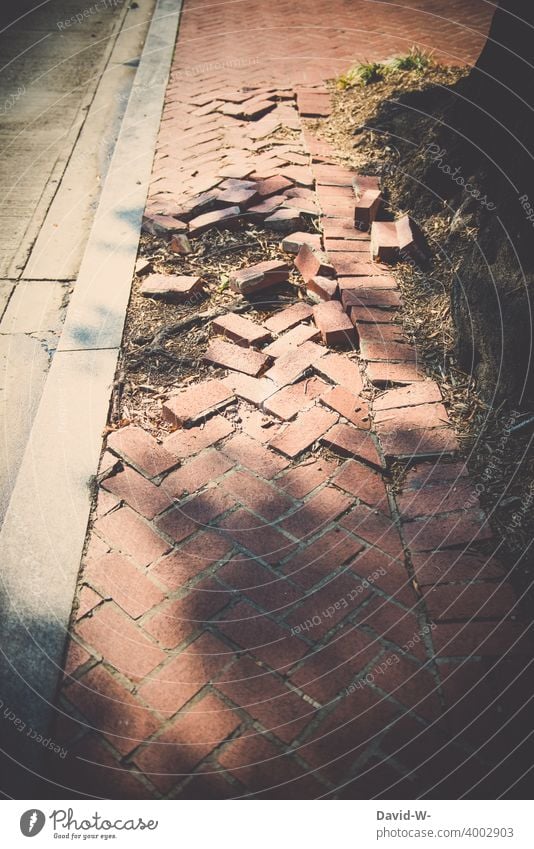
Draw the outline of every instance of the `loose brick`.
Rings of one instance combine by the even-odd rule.
[[[369,241],[363,240],[354,240],[339,238],[333,239],[325,238],[324,242],[325,250],[329,253],[351,255],[354,261],[366,261],[369,255],[370,249],[370,245]],[[335,266],[335,257],[333,257],[333,263]]]
[[[363,285],[356,278],[363,278],[384,277],[389,269],[389,266],[378,262],[365,261],[363,254],[353,254],[351,264],[344,267],[348,273],[337,271],[338,276],[340,279],[340,290],[347,287],[353,288]],[[334,263],[338,254],[334,254],[332,258]],[[374,286],[368,280],[367,286]]]
[[[115,749],[125,756],[156,731],[159,723],[136,698],[100,665],[86,673],[83,677],[69,686],[66,694],[70,702],[77,707],[91,724],[96,729],[111,742]],[[115,709],[120,705],[120,710]]]
[[[329,92],[319,92],[313,89],[309,91],[297,90],[297,106],[300,114],[304,117],[325,117],[329,116],[332,110],[332,104]]]
[[[386,489],[381,475],[370,468],[354,460],[347,460],[333,477],[332,483],[373,507],[378,508],[385,513],[389,513],[389,507]]]
[[[204,361],[226,368],[245,373],[253,377],[258,377],[267,367],[269,363],[269,358],[259,352],[226,342],[220,339],[213,339],[210,343],[208,349],[204,355]]]
[[[275,260],[258,263],[254,265],[235,271],[230,274],[230,288],[234,291],[240,294],[248,294],[259,290],[286,282],[291,269],[288,264]]]
[[[330,576],[347,563],[363,548],[362,544],[343,530],[336,527],[328,531],[319,538],[285,562],[281,567],[286,575],[299,586],[307,590],[314,586],[319,582]]]
[[[296,227],[301,226],[301,212],[296,209],[286,208],[282,207],[277,210],[267,217],[264,222],[266,227],[282,233],[291,233]]]
[[[311,216],[318,216],[320,211],[318,204],[312,198],[306,198],[297,197],[286,199],[283,204],[283,208],[296,209],[299,213]]]
[[[378,360],[417,363],[418,359],[417,351],[414,345],[404,341],[374,340],[362,340],[360,342],[360,351],[362,358],[369,361]]]
[[[305,342],[312,341],[317,341],[321,338],[318,330],[315,326],[307,324],[299,324],[281,336],[263,349],[262,353],[271,357],[276,358],[287,354]]]
[[[407,432],[423,428],[437,428],[447,426],[449,421],[447,412],[443,404],[423,404],[413,407],[404,407],[399,409],[375,411],[375,422],[378,433],[386,431],[390,428],[397,428]]]
[[[131,555],[140,566],[147,566],[160,556],[168,551],[170,547],[167,542],[163,539],[146,523],[127,507],[121,508],[97,520],[94,525],[95,529],[107,539],[112,546]]]
[[[304,409],[325,391],[328,386],[320,378],[312,377],[303,381],[285,387],[274,394],[265,402],[264,409],[270,413],[285,421],[292,419],[296,414]]]
[[[412,386],[391,390],[380,395],[373,400],[373,410],[378,411],[417,405],[422,404],[428,404],[442,401],[442,396],[438,384],[430,380],[428,380]]]
[[[356,226],[368,231],[372,224],[375,220],[381,208],[382,198],[380,190],[372,189],[368,189],[363,191],[357,199],[355,205],[354,220]]]
[[[273,196],[268,198],[267,198],[259,203],[249,207],[246,213],[246,220],[261,221],[281,207],[285,196]]]
[[[221,192],[219,199],[220,203],[226,203],[230,206],[239,206],[242,210],[254,204],[258,200],[259,196],[256,189],[236,188],[227,189]]]
[[[173,236],[169,245],[169,249],[174,253],[181,255],[189,255],[192,251],[192,247],[190,242],[188,238],[183,234],[180,234]]]
[[[155,605],[163,600],[164,596],[157,586],[126,557],[110,552],[95,560],[91,560],[87,565],[84,571],[84,577],[104,598],[112,598],[132,619],[137,619]]]
[[[377,289],[368,287],[369,278],[366,278],[366,288],[362,289],[356,289],[352,288],[348,289],[343,288],[343,281],[337,281],[340,286],[341,300],[346,310],[352,307],[372,307],[386,310],[391,309],[398,309],[401,305],[401,300],[398,292],[394,291],[394,286],[390,290],[385,288]],[[380,280],[383,278],[375,278]]]
[[[401,324],[401,319],[397,310],[388,310],[372,307],[363,306],[359,307],[349,307],[347,311],[353,323],[359,332],[360,325],[367,323],[374,325],[393,324]]]
[[[105,479],[102,484],[105,489],[114,494],[120,499],[125,501],[137,512],[149,519],[153,518],[159,513],[171,506],[171,502],[167,494],[131,468],[126,467],[122,471]]]
[[[251,403],[259,406],[268,398],[277,391],[278,388],[274,382],[264,377],[258,378],[254,378],[240,373],[232,372],[221,381],[229,387],[239,397]]]
[[[312,278],[317,276],[328,277],[335,277],[336,273],[334,268],[327,256],[327,255],[308,245],[304,244],[300,249],[295,261],[295,265],[301,274],[306,284]]]
[[[76,612],[76,619],[77,621],[83,618],[88,613],[96,608],[104,599],[89,586],[83,586],[79,593],[78,600],[78,604]]]
[[[353,347],[356,343],[356,333],[351,321],[344,311],[342,306],[339,301],[328,301],[314,306],[314,320],[320,332],[324,343],[329,346]]]
[[[322,442],[331,450],[341,456],[352,457],[366,462],[376,467],[381,468],[382,464],[374,442],[371,436],[367,431],[363,431],[355,428],[351,425],[343,424],[337,424],[322,437]]]
[[[228,228],[235,227],[239,221],[241,211],[239,206],[232,206],[224,209],[208,212],[194,218],[189,224],[189,236],[195,237],[200,235],[213,227]]]
[[[405,215],[393,222],[374,222],[371,229],[371,247],[373,258],[383,262],[396,262],[404,253],[416,258],[425,254],[421,237],[409,217]]]
[[[297,348],[278,358],[276,362],[265,374],[266,377],[274,381],[278,386],[282,387],[295,382],[304,376],[311,366],[315,366],[318,362],[326,353],[326,349],[312,342],[305,342]]]
[[[176,458],[169,450],[157,443],[151,435],[138,427],[131,425],[109,433],[107,440],[107,446],[126,460],[129,464],[133,465],[150,476],[156,476],[161,474],[177,464]]]
[[[336,297],[338,289],[337,281],[325,277],[317,276],[311,278],[306,285],[307,294],[316,302],[329,301]]]
[[[266,179],[257,181],[256,185],[258,193],[264,200],[274,195],[283,192],[293,186],[293,181],[281,175],[277,175]]]
[[[107,602],[96,610],[91,617],[85,618],[77,627],[77,632],[83,640],[105,658],[106,662],[133,680],[143,678],[165,659],[165,653],[150,641],[137,625],[119,612],[112,602]]]
[[[193,493],[208,483],[217,479],[231,469],[234,464],[220,452],[216,449],[211,448],[198,455],[165,478],[160,487],[167,495],[173,498],[181,498],[185,495]]]
[[[367,376],[371,383],[378,387],[394,384],[409,384],[414,382],[427,380],[427,378],[422,368],[412,363],[391,363],[380,361],[367,363],[366,370]]]
[[[187,223],[169,215],[153,214],[144,214],[143,218],[142,231],[155,236],[166,236],[178,233],[184,233],[187,229]]]
[[[196,702],[187,712],[180,713],[172,725],[159,735],[156,741],[135,754],[135,764],[145,773],[161,792],[165,793],[191,773],[195,766],[209,754],[237,728],[241,721],[238,715],[212,694],[208,693],[200,702]]]
[[[325,239],[335,239],[357,241],[355,240],[364,240],[367,246],[369,242],[369,236],[366,232],[355,227],[354,222],[352,218],[342,219],[323,219],[321,223],[323,234]]]
[[[246,318],[233,313],[229,313],[212,321],[212,332],[215,334],[225,336],[235,343],[244,347],[257,346],[269,342],[272,338],[270,332],[263,327]]]
[[[196,578],[215,563],[222,561],[227,557],[232,548],[232,543],[222,537],[218,533],[209,530],[200,532],[150,567],[150,574],[172,591],[180,589],[190,581]]]
[[[225,438],[233,432],[233,427],[230,422],[221,416],[216,415],[202,424],[186,430],[179,430],[167,437],[164,442],[165,447],[174,457],[185,458],[191,456]]]
[[[416,459],[456,453],[459,449],[458,441],[452,428],[444,427],[427,429],[423,428],[407,431],[379,431],[379,440],[386,457],[396,457],[406,459]]]
[[[245,467],[250,469],[265,478],[270,479],[289,465],[288,461],[283,459],[265,448],[255,440],[244,434],[239,434],[224,444],[223,452],[233,460]]]
[[[329,352],[326,356],[322,357],[318,362],[314,363],[314,370],[323,376],[355,394],[359,394],[363,388],[362,378],[356,362],[351,360],[340,354]]]
[[[318,184],[325,186],[344,186],[352,188],[353,182],[354,172],[341,166],[328,164],[329,165],[316,165],[314,171]]]
[[[170,397],[163,405],[163,418],[177,426],[189,426],[232,403],[235,399],[233,392],[219,380],[208,380],[191,386]]]
[[[368,430],[370,426],[367,403],[353,393],[341,386],[336,386],[322,395],[320,399],[321,403],[338,413],[352,424],[361,429]]]
[[[434,462],[425,462],[409,468],[404,479],[403,486],[403,490],[417,490],[423,487],[429,486],[447,481],[462,484],[464,479],[468,477],[469,473],[467,465],[463,462],[447,462],[438,460]]]
[[[176,302],[183,302],[203,288],[203,280],[199,277],[183,276],[160,274],[152,274],[147,277],[141,285],[140,290],[141,294],[145,296],[154,298],[159,297]]]
[[[297,255],[303,245],[307,245],[313,248],[320,250],[321,246],[321,239],[320,234],[303,232],[296,232],[285,237],[282,241],[281,246],[284,251],[291,254]]]
[[[270,318],[264,322],[264,326],[271,332],[279,334],[293,327],[309,318],[313,315],[313,308],[303,302],[298,302],[283,310],[276,313]]]
[[[319,407],[315,407],[299,414],[293,423],[289,424],[284,431],[277,435],[270,443],[270,447],[275,449],[287,457],[294,458],[310,447],[331,427],[337,422],[338,416]]]

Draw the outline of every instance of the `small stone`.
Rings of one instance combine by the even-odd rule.
[[[170,244],[170,250],[175,253],[182,255],[186,255],[192,252],[191,244],[189,240],[186,235],[182,234],[177,234],[172,237]]]

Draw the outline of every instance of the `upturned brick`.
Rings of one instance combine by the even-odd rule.
[[[230,287],[233,291],[244,295],[286,282],[291,270],[288,264],[276,260],[257,263],[252,266],[231,272],[230,277]]]
[[[331,300],[320,304],[314,307],[314,320],[323,340],[326,345],[334,347],[352,347],[356,344],[357,338],[354,326],[344,311],[340,302]]]
[[[310,298],[316,302],[329,301],[336,297],[338,289],[337,281],[326,277],[318,276],[311,278],[306,284],[306,291]]]
[[[382,196],[379,190],[368,189],[363,191],[356,201],[354,209],[354,216],[355,226],[360,229],[368,231],[372,224],[375,220],[380,210],[382,201]]]
[[[224,384],[218,380],[208,380],[191,386],[170,397],[163,405],[163,416],[166,421],[178,426],[186,427],[216,411],[221,410],[235,399],[234,393]]]
[[[253,377],[258,377],[268,366],[270,361],[269,358],[259,352],[249,349],[245,349],[237,345],[218,339],[213,339],[210,343],[208,349],[203,357],[204,361],[214,364],[218,366],[242,372]]]
[[[287,253],[297,255],[303,245],[307,245],[313,248],[320,250],[321,246],[321,238],[319,234],[315,233],[295,232],[285,237],[282,241],[281,245],[283,250]]]
[[[196,293],[202,290],[204,284],[200,277],[159,274],[150,274],[143,282],[140,287],[140,293],[146,297],[161,298],[176,302],[183,302]]]
[[[424,255],[424,249],[421,238],[407,214],[393,222],[373,222],[371,229],[371,248],[373,259],[382,262],[393,263],[399,260],[402,254],[408,254],[416,259]]]
[[[143,231],[155,236],[167,236],[179,233],[185,233],[188,227],[186,223],[169,215],[153,214],[144,214],[142,227]]]
[[[338,418],[337,414],[319,407],[314,407],[307,411],[299,414],[293,423],[289,424],[285,430],[279,434],[270,442],[270,446],[289,458],[293,459],[313,445],[330,428],[337,422]]]
[[[232,206],[227,208],[206,213],[197,217],[190,221],[189,226],[189,236],[195,237],[200,235],[213,227],[217,227],[225,229],[235,227],[239,223],[241,211],[239,206]]]
[[[301,211],[294,209],[281,207],[265,219],[265,226],[278,232],[285,233],[291,233],[296,227],[301,226]]]
[[[300,250],[294,262],[297,269],[298,269],[306,284],[311,278],[319,276],[332,278],[336,276],[335,268],[324,253],[313,248],[308,245],[303,245]]]
[[[269,331],[264,327],[248,319],[233,313],[229,313],[212,321],[212,332],[216,335],[221,335],[226,337],[237,344],[245,347],[256,346],[270,341],[272,337]]]

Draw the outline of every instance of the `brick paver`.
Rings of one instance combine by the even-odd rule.
[[[359,798],[456,794],[455,770],[461,769],[463,793],[489,773],[513,738],[507,731],[499,746],[487,744],[515,710],[499,691],[521,671],[529,643],[488,523],[463,464],[453,461],[459,448],[437,385],[426,377],[399,321],[400,297],[389,269],[372,262],[366,228],[380,212],[378,183],[338,165],[330,145],[314,137],[309,123],[332,107],[323,82],[358,58],[382,59],[419,44],[451,62],[474,61],[489,25],[490,4],[409,0],[402,5],[311,1],[304,10],[287,0],[215,5],[208,15],[201,0],[186,0],[156,153],[144,227],[166,240],[176,231],[192,240],[213,226],[236,227],[247,221],[286,233],[287,265],[265,256],[266,265],[250,272],[237,262],[231,284],[236,293],[288,279],[295,259],[306,277],[326,273],[319,309],[306,297],[257,320],[227,315],[213,323],[206,360],[217,367],[216,378],[176,386],[161,408],[176,429],[160,442],[133,424],[110,433],[101,469],[101,487],[83,567],[59,704],[64,714],[55,731],[69,749],[59,777],[81,794],[146,798]],[[308,247],[302,224],[308,215],[320,224]],[[497,695],[500,709],[488,723],[477,718]],[[396,481],[390,473],[400,460],[417,466]],[[512,782],[501,769],[501,792]],[[340,351],[346,336],[356,351]],[[471,793],[487,799],[483,783]],[[323,338],[315,336],[314,313]]]

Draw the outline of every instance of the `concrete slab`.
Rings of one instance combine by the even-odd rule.
[[[14,283],[10,281],[0,281],[0,319],[1,319],[5,311],[14,287]]]
[[[63,321],[63,316],[68,290],[67,285],[54,281],[43,281],[35,282],[21,281],[16,286],[8,306],[0,323],[0,334],[22,334],[41,333],[47,331],[59,334]]]

